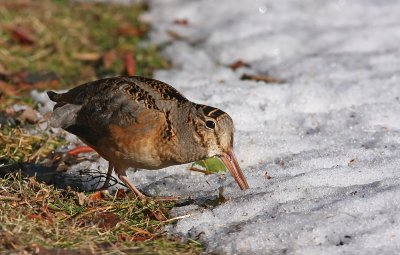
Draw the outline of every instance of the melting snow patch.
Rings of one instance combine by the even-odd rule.
[[[397,21],[400,5],[398,1],[317,1],[214,1],[154,0],[147,19],[153,23],[152,39],[156,42],[171,42],[164,51],[175,66],[170,70],[157,72],[156,77],[175,86],[193,101],[220,107],[232,116],[236,125],[235,147],[251,189],[244,192],[239,190],[231,177],[203,176],[182,171],[166,175],[167,185],[159,192],[191,194],[200,197],[218,194],[218,187],[223,186],[224,203],[216,206],[190,205],[176,207],[174,214],[190,212],[191,216],[176,223],[169,231],[203,242],[209,252],[227,254],[395,254],[400,252],[400,128],[399,46],[400,28]],[[284,84],[267,84],[260,82],[239,80],[244,72],[274,76],[286,80]],[[183,17],[189,21],[185,29],[178,30],[172,20]],[[239,59],[249,66],[233,71],[228,66]],[[181,33],[183,40],[177,41],[169,36],[171,31]],[[149,190],[160,186],[160,182],[148,185]]]

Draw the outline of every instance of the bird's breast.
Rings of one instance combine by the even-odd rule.
[[[176,153],[176,143],[174,135],[170,136],[173,132],[163,113],[148,110],[140,113],[135,122],[130,125],[125,126],[121,126],[114,124],[109,124],[109,135],[100,141],[99,145],[101,152],[100,154],[115,165],[123,167],[133,167],[147,169],[158,169],[175,164],[174,156]]]

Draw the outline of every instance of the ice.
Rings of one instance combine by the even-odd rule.
[[[232,116],[236,125],[235,150],[250,185],[250,190],[240,191],[231,176],[204,176],[186,171],[183,166],[161,171],[161,175],[153,184],[149,178],[146,189],[161,194],[188,194],[199,199],[218,197],[218,187],[224,187],[223,196],[228,200],[218,205],[205,205],[200,203],[177,207],[173,211],[174,216],[190,214],[169,228],[170,232],[201,241],[209,253],[232,254],[394,254],[400,253],[400,149],[400,86],[399,82],[400,60],[398,12],[400,14],[400,2],[394,0],[380,1],[365,0],[345,1],[288,1],[215,1],[153,0],[146,18],[154,26],[150,38],[155,42],[167,43],[164,53],[173,64],[173,69],[156,71],[156,78],[170,83],[193,101],[222,108]],[[240,80],[242,73],[265,74],[286,80],[282,85]],[[227,66],[240,59],[251,66],[233,71]],[[183,28],[174,23],[174,19],[188,19],[188,25]],[[171,30],[181,35],[180,41],[170,37]]]

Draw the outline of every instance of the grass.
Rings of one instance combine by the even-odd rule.
[[[37,162],[43,159],[58,147],[63,144],[65,144],[64,140],[62,136],[50,135],[47,133],[42,131],[42,132],[36,130],[32,132],[28,133],[26,129],[22,128],[11,128],[5,125],[0,131],[0,162],[3,160],[14,162]]]
[[[141,201],[127,195],[120,190],[113,196],[101,192],[89,193],[80,193],[70,190],[62,190],[36,181],[34,177],[26,178],[14,174],[0,180],[0,238],[0,251],[11,252],[19,252],[36,250],[56,253],[64,251],[85,251],[85,254],[124,254],[128,253],[143,254],[195,254],[200,252],[201,248],[196,242],[185,243],[175,238],[168,237],[163,234],[162,227],[174,221],[165,219],[165,215],[173,205],[171,202]]]
[[[28,163],[42,164],[51,157],[52,152],[67,144],[62,133],[53,133],[50,129],[40,129],[38,125],[46,120],[46,115],[37,121],[23,116],[25,112],[14,109],[16,105],[35,111],[39,105],[30,98],[29,92],[34,89],[41,90],[66,88],[99,78],[124,74],[131,74],[134,70],[135,75],[151,76],[154,69],[167,68],[169,63],[162,58],[158,47],[149,43],[147,37],[148,25],[140,21],[139,17],[146,7],[142,5],[127,7],[73,2],[64,0],[1,0],[0,5],[0,170],[8,169],[19,170],[21,165]],[[203,248],[195,241],[187,243],[175,237],[168,237],[162,228],[166,225],[173,223],[174,219],[168,221],[168,212],[174,203],[148,200],[142,202],[120,190],[114,195],[99,192],[85,193],[60,189],[14,172],[0,178],[0,254],[176,254],[199,254]]]
[[[155,68],[164,68],[168,66],[167,62],[160,56],[157,46],[148,43],[146,36],[149,26],[139,21],[139,14],[144,11],[145,6],[123,7],[119,6],[96,4],[81,4],[70,1],[54,1],[49,0],[39,1],[27,1],[3,0],[0,4],[0,23],[2,27],[0,31],[0,62],[8,72],[16,72],[25,71],[33,73],[44,72],[53,72],[60,78],[63,85],[76,85],[82,82],[108,75],[118,75],[124,73],[124,56],[129,53],[134,54],[136,61],[136,75],[150,76]]]

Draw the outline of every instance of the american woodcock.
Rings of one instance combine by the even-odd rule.
[[[104,188],[108,187],[113,169],[120,179],[139,197],[145,197],[131,182],[126,175],[126,170],[130,167],[146,169],[158,169],[174,165],[187,163],[204,159],[214,156],[219,156],[231,173],[241,189],[246,190],[249,186],[234,155],[233,148],[234,125],[230,116],[222,110],[212,107],[191,102],[170,85],[153,79],[141,77],[120,77],[102,79],[81,85],[61,94],[48,91],[49,98],[56,103],[50,121],[51,126],[60,127],[77,136],[109,162],[109,166]]]

